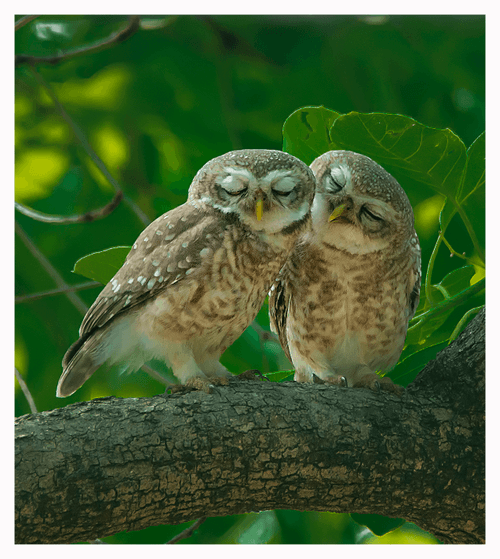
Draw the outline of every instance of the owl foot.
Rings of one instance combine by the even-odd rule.
[[[185,393],[198,390],[210,394],[212,393],[215,386],[229,385],[229,379],[225,377],[214,377],[210,378],[196,377],[190,379],[184,384],[172,385],[169,387],[171,394],[180,393]]]
[[[348,387],[347,379],[343,376],[337,376],[327,377],[326,379],[322,379],[313,373],[313,383],[320,384],[328,384],[333,386]]]
[[[387,377],[380,377],[375,373],[369,373],[360,378],[357,382],[353,384],[353,388],[368,388],[373,391],[378,393],[382,391],[389,392],[394,394],[398,396],[402,395],[404,391],[404,387],[393,383],[391,379]]]
[[[259,370],[247,370],[237,376],[238,380],[265,380],[269,381],[269,379],[262,374]]]

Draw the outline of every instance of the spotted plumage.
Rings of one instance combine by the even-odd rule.
[[[84,318],[80,330],[80,337],[64,356],[63,373],[58,385],[57,396],[68,396],[76,390],[104,363],[124,363],[133,371],[152,358],[164,359],[181,382],[202,388],[209,382],[222,381],[231,374],[218,362],[221,354],[248,326],[256,316],[274,279],[285,261],[299,234],[308,225],[315,182],[311,170],[296,158],[285,153],[271,150],[239,150],[213,159],[198,172],[190,187],[187,202],[159,217],[144,230],[135,242],[122,267],[105,287]]]
[[[356,386],[381,387],[398,391],[387,378],[379,381],[376,371],[387,371],[395,365],[403,348],[409,321],[418,306],[420,286],[420,247],[414,227],[413,211],[405,192],[393,177],[368,157],[347,151],[333,151],[322,155],[311,164],[317,183],[310,229],[302,234],[270,291],[270,311],[271,327],[278,335],[285,352],[295,367],[295,381],[312,382],[316,376],[327,382]]]

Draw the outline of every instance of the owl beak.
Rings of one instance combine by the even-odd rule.
[[[257,199],[256,206],[256,216],[258,221],[261,221],[263,216],[263,201],[262,197],[261,197]]]
[[[329,217],[328,221],[330,222],[334,221],[341,216],[344,211],[346,205],[345,204],[341,204],[335,208]]]

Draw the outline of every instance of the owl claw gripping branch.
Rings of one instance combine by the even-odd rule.
[[[312,207],[312,229],[303,233],[271,289],[269,309],[272,330],[278,334],[282,346],[295,368],[295,381],[313,383],[315,376],[331,384],[343,385],[343,378],[348,386],[369,388],[375,391],[382,390],[400,394],[404,391],[387,377],[380,378],[376,372],[390,370],[398,360],[404,345],[408,324],[418,305],[420,286],[420,247],[414,227],[413,211],[405,192],[392,176],[368,157],[347,151],[331,151],[317,158],[311,165],[317,181],[315,198]]]
[[[190,187],[187,202],[161,216],[145,229],[134,244],[123,266],[105,287],[83,319],[78,339],[67,351],[63,360],[63,372],[57,387],[57,397],[71,396],[103,363],[124,363],[130,370],[136,370],[152,358],[164,360],[182,384],[203,389],[226,382],[231,375],[219,361],[221,355],[243,332],[257,315],[271,286],[300,233],[308,226],[315,183],[313,172],[298,159],[284,152],[269,150],[241,150],[227,153],[208,162],[197,174]]]

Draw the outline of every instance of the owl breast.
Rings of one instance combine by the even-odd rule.
[[[287,327],[287,335],[290,353],[297,371],[307,374],[313,372],[322,378],[335,375],[345,376],[349,385],[368,372],[389,370],[396,363],[403,348],[407,326],[407,304],[405,290],[405,282],[401,280],[398,271],[385,268],[384,263],[370,256],[353,258],[337,250],[328,261],[319,255],[314,262],[300,266],[301,274],[293,279],[293,298],[290,305]],[[310,258],[315,259],[314,250]]]
[[[219,355],[237,339],[254,319],[261,307],[271,284],[275,278],[287,253],[260,242],[256,235],[242,236],[236,228],[228,228],[223,234],[223,243],[215,250],[207,253],[198,267],[189,277],[189,281],[175,283],[146,304],[143,312],[137,314],[135,326],[140,336],[152,346],[162,347],[166,342],[183,343],[190,346],[196,358],[204,359],[209,355]]]

